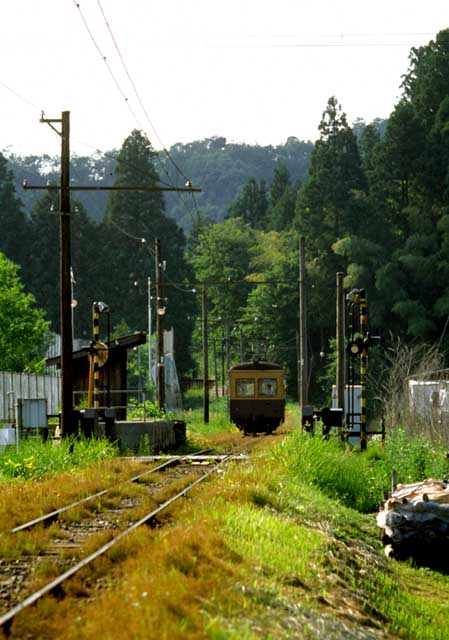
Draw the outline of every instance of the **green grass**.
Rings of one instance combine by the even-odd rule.
[[[103,459],[117,456],[117,449],[115,445],[104,439],[88,439],[84,438],[72,439],[63,439],[59,441],[48,440],[44,442],[40,439],[34,438],[21,441],[18,448],[14,446],[6,447],[0,456],[0,481],[19,479],[38,479],[64,471],[87,466]]]
[[[282,517],[279,512],[271,512],[267,509],[259,509],[256,505],[250,504],[242,506],[229,505],[224,508],[223,516],[225,521],[224,534],[227,541],[232,544],[235,551],[246,558],[252,559],[261,564],[265,570],[275,570],[283,574],[301,574],[306,579],[316,575],[316,558],[325,551],[325,538],[317,531],[302,527],[298,527],[296,522],[286,516]],[[300,548],[302,553],[297,553]]]
[[[449,576],[427,569],[414,568],[412,564],[387,559],[384,555],[375,518],[383,490],[389,488],[392,465],[397,468],[400,479],[410,483],[429,474],[441,478],[448,470],[445,452],[434,448],[424,440],[408,440],[400,430],[391,434],[384,447],[370,442],[368,451],[362,454],[334,439],[324,440],[294,433],[262,460],[263,475],[257,463],[233,477],[227,496],[217,498],[214,517],[222,522],[222,534],[230,548],[253,567],[252,577],[245,580],[245,611],[224,612],[215,618],[219,637],[227,637],[228,630],[247,627],[248,619],[253,621],[251,638],[329,637],[334,638],[346,637],[345,629],[339,626],[346,616],[362,628],[368,623],[399,637],[411,640],[443,640],[449,636]],[[294,636],[294,625],[288,622],[292,617],[302,625],[302,635]]]
[[[407,438],[403,430],[397,429],[389,433],[384,445],[379,441],[369,442],[367,451],[363,453],[341,441],[336,437],[325,440],[296,432],[276,452],[282,466],[289,465],[289,474],[296,480],[318,487],[327,496],[337,498],[344,504],[365,513],[375,511],[383,498],[384,491],[389,490],[391,486],[391,476],[394,468],[397,472],[398,482],[403,484],[419,481],[430,477],[443,479],[449,476],[449,462],[446,449],[432,444],[424,438]]]
[[[188,392],[184,402],[185,410],[176,412],[175,417],[185,421],[187,426],[187,437],[203,436],[207,435],[227,432],[236,430],[236,427],[230,422],[228,413],[227,402],[227,398],[212,398],[209,405],[209,423],[204,423],[204,408],[199,402],[202,398],[197,390]]]
[[[165,412],[160,409],[158,403],[147,400],[143,403],[134,398],[130,398],[128,402],[127,411],[127,416],[129,420],[157,419],[166,418]]]

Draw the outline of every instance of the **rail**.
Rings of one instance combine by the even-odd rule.
[[[225,454],[210,469],[194,480],[181,490],[122,531],[109,541],[39,589],[24,599],[0,616],[0,625],[8,636],[12,622],[17,615],[46,595],[54,591],[64,582],[88,565],[104,554],[121,540],[141,526],[147,524],[159,514],[188,493],[195,487],[208,478],[220,467],[231,460],[239,457],[232,454]],[[189,454],[184,456],[174,457],[161,465],[124,482],[130,482],[149,473],[155,472],[156,470],[182,460],[195,460],[195,454]],[[17,527],[14,531],[23,530],[28,525],[33,526],[43,519],[39,519]],[[60,512],[64,511],[77,503],[61,509]],[[197,454],[204,457],[204,451]]]

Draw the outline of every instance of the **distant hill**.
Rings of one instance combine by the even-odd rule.
[[[307,176],[313,144],[290,136],[284,145],[264,146],[229,143],[222,137],[214,137],[186,144],[174,144],[167,153],[159,152],[159,173],[162,183],[182,187],[187,179],[203,191],[192,199],[191,195],[168,193],[166,197],[167,214],[174,218],[183,229],[188,232],[200,210],[202,215],[214,222],[223,221],[231,202],[250,177],[271,183],[276,163],[283,162],[287,165],[292,183],[303,182]],[[23,189],[22,184],[25,178],[29,184],[42,184],[48,181],[59,183],[59,157],[19,156],[5,152],[15,177],[17,193],[24,203],[25,210],[29,213],[43,192]],[[96,184],[109,185],[113,183],[115,161],[118,151],[114,150],[105,154],[99,153],[92,156],[71,156],[71,180],[73,184],[92,185]],[[96,221],[101,221],[104,213],[107,196],[105,192],[80,192],[74,196],[84,205],[88,214]]]
[[[292,183],[303,182],[307,177],[313,145],[311,142],[303,142],[291,136],[285,144],[276,146],[264,146],[228,143],[224,137],[215,137],[186,144],[174,144],[169,151],[172,161],[165,156],[161,157],[161,165],[160,176],[172,184],[182,184],[182,180],[172,164],[175,163],[192,183],[203,191],[195,196],[196,205],[207,218],[214,222],[221,222],[226,215],[230,204],[235,198],[242,186],[252,177],[259,181],[264,179],[268,186],[272,181],[274,169],[277,163],[284,162],[287,166]],[[167,194],[167,211],[185,230],[190,228],[198,212],[190,196]]]

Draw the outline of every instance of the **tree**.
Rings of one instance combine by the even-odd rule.
[[[244,280],[249,275],[250,252],[255,241],[254,230],[240,218],[230,218],[219,224],[203,226],[198,232],[198,236],[190,258],[194,271],[196,281],[210,283],[207,288],[211,314],[216,319],[220,318],[230,326],[235,322],[245,304],[249,290],[249,285],[245,285]],[[221,283],[225,284],[228,280],[230,285],[224,286],[215,283]]]
[[[201,186],[202,192],[195,197],[197,204],[206,214],[210,222],[222,222],[237,194],[244,188],[249,176],[253,177],[258,184],[263,180],[267,185],[272,178],[274,169],[279,161],[285,163],[293,182],[304,181],[307,175],[313,143],[301,141],[294,137],[289,137],[285,143],[275,146],[265,146],[229,143],[222,137],[214,137],[185,144],[177,143],[170,148],[170,155],[195,185]],[[184,229],[190,231],[194,219],[195,211],[190,198],[179,198],[177,194],[166,194],[167,209]],[[161,155],[158,166],[162,176],[162,167],[168,176],[170,184],[176,184],[177,175],[174,166]]]
[[[60,319],[59,262],[59,209],[58,194],[54,192],[46,192],[37,202],[31,213],[30,222],[30,235],[33,239],[33,247],[22,267],[26,287],[32,292],[40,308],[45,309],[47,316],[51,323],[53,331],[59,334]]]
[[[405,76],[402,84],[405,98],[413,104],[426,130],[430,130],[434,124],[436,115],[442,101],[448,95],[449,77],[449,28],[438,32],[435,40],[431,40],[428,44],[418,48],[412,48],[409,56],[410,64],[409,69]]]
[[[296,190],[292,187],[287,166],[284,162],[280,162],[275,168],[272,182],[269,189],[269,206],[266,215],[266,221],[265,225],[267,229],[280,231],[286,230],[291,226],[294,216],[296,197]]]
[[[249,293],[245,307],[242,311],[236,325],[244,340],[245,358],[255,358],[271,360],[284,366],[289,386],[290,393],[296,394],[297,359],[296,354],[296,333],[298,325],[298,240],[295,232],[270,232],[256,232],[256,240],[251,251],[250,280],[264,283],[259,285],[253,285]]]
[[[204,226],[197,231],[197,239],[191,251],[190,259],[195,275],[196,281],[205,283],[208,306],[209,322],[209,329],[211,337],[223,340],[222,347],[229,345],[232,331],[245,306],[250,287],[245,281],[249,273],[250,255],[255,239],[254,230],[240,218],[228,218],[222,223]],[[230,362],[232,358],[232,344],[231,350],[225,349]],[[199,322],[197,322],[197,343],[199,343],[200,329]]]
[[[400,194],[397,199],[401,208],[407,207],[409,203],[409,184],[418,174],[422,165],[422,155],[425,148],[425,134],[421,122],[413,105],[406,100],[401,100],[396,106],[389,120],[386,131],[384,145],[385,152],[384,156],[385,168],[392,180],[399,184],[398,194]]]
[[[115,187],[133,187],[141,185],[155,188],[153,192],[135,190],[110,192],[104,222],[101,228],[101,254],[97,270],[102,287],[101,297],[110,306],[111,320],[115,325],[123,319],[133,331],[146,329],[148,321],[148,293],[147,280],[150,275],[155,281],[154,242],[157,237],[161,243],[161,256],[167,269],[163,272],[166,315],[164,321],[165,326],[174,328],[177,366],[180,371],[191,369],[190,341],[193,328],[192,311],[194,302],[178,283],[191,280],[190,270],[184,256],[185,236],[175,222],[164,214],[165,205],[162,191],[156,188],[161,184],[155,166],[157,155],[148,139],[141,132],[134,130],[122,145],[115,170]]]
[[[24,255],[24,247],[27,234],[27,222],[23,210],[23,206],[21,201],[16,195],[13,172],[8,168],[8,163],[5,157],[0,152],[0,250],[10,259],[18,263],[22,262]]]
[[[448,159],[447,140],[444,133],[448,117],[447,105],[449,80],[449,29],[445,29],[437,34],[436,38],[423,47],[412,49],[409,57],[410,61],[410,66],[402,85],[404,92],[404,99],[412,105],[425,137],[425,143],[421,149],[421,171],[419,177],[419,185],[433,202],[438,198],[440,204],[445,204],[445,196],[448,183]]]
[[[4,254],[0,252],[0,370],[17,372],[28,371],[35,372],[43,369],[45,351],[49,342],[49,323],[45,320],[44,313],[39,309],[35,307],[35,298],[30,294],[25,292],[24,287],[18,275],[18,266],[8,260]]]
[[[353,189],[365,189],[366,185],[356,140],[347,123],[346,118],[335,98],[331,97],[324,112],[319,126],[320,136],[313,151],[310,170],[306,183],[299,193],[296,211],[296,225],[300,232],[315,244],[325,245],[328,252],[332,242],[351,231],[360,224],[360,220],[354,218],[352,206]],[[321,234],[316,233],[321,229]]]
[[[29,235],[33,243],[22,266],[25,284],[35,297],[39,306],[45,310],[55,332],[59,333],[60,321],[60,246],[59,231],[60,225],[59,202],[57,193],[50,192],[44,194],[37,202],[31,213],[29,225]],[[101,284],[98,280],[98,265],[102,241],[98,227],[90,218],[79,201],[74,200],[71,207],[71,265],[76,281],[76,297],[78,304],[74,312],[74,337],[90,338],[92,333],[91,308],[94,300],[99,299],[97,295],[101,290]]]
[[[265,218],[268,206],[265,181],[261,180],[258,184],[255,179],[250,177],[235,199],[231,204],[229,208],[229,216],[242,218],[244,222],[248,224],[253,228],[262,228],[265,222]]]
[[[326,350],[330,335],[334,335],[335,321],[335,305],[330,305],[324,302],[334,297],[335,285],[335,272],[346,270],[346,259],[333,250],[335,243],[348,235],[357,234],[366,222],[368,212],[363,198],[357,195],[366,191],[366,183],[356,139],[346,120],[346,116],[335,98],[331,97],[328,102],[319,126],[320,136],[313,151],[308,178],[297,196],[294,226],[305,240],[306,258],[309,280],[315,286],[308,292],[309,308],[314,319],[311,333],[315,348],[318,352]]]

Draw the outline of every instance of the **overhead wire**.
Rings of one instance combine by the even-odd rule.
[[[120,161],[122,163],[126,166],[132,169],[143,177],[147,177],[145,171],[143,171],[141,167],[139,167],[133,163],[128,160],[124,159],[119,159],[118,156],[109,151],[104,151],[95,146],[79,139],[76,141],[88,147],[89,147],[102,155],[115,161],[116,162]],[[158,176],[158,181],[163,185],[169,187],[173,186],[171,183],[167,182]]]
[[[146,118],[149,123],[151,128],[167,157],[181,176],[186,180],[188,179],[174,160],[162,141],[153,123],[143,102],[129,71],[115,37],[113,33],[109,22],[104,11],[100,0],[97,0],[97,3],[103,16],[106,25],[116,50],[123,67],[136,97]]]
[[[32,107],[43,115],[45,110],[39,107],[33,102],[27,98],[23,96],[17,92],[8,85],[2,81],[0,79],[0,85],[1,85],[6,89],[13,95],[25,103]]]
[[[190,181],[181,169],[163,143],[152,122],[129,71],[117,42],[100,0],[96,0],[104,20],[110,36],[129,81],[131,86],[143,112],[161,146],[163,151],[168,159],[172,164],[178,174],[182,176],[186,183]],[[73,0],[72,1],[78,9],[84,25],[96,49],[100,55],[119,90],[121,96],[125,99],[126,103],[141,131],[145,132],[144,128],[139,121],[126,96],[107,61],[107,59],[100,48],[90,27],[81,9],[79,1]],[[163,180],[159,176],[159,181],[167,186],[172,186],[171,184]],[[162,167],[162,169],[166,174],[170,181],[170,176],[167,170]]]
[[[177,171],[186,181],[188,180],[163,144],[150,118],[128,69],[118,45],[116,38],[115,38],[100,1],[96,0],[99,7],[111,38],[126,74],[144,114],[163,149],[165,153]],[[120,94],[125,101],[133,116],[140,130],[144,132],[145,130],[130,104],[129,100],[112,70],[93,33],[82,10],[79,1],[71,0],[78,10],[83,23],[95,47],[106,66]]]
[[[91,29],[90,28],[88,23],[81,8],[80,3],[75,0],[72,0],[73,3],[78,10],[83,23],[95,47],[103,61],[110,75],[120,94],[124,100],[134,119],[139,129],[143,131],[143,128],[132,107],[129,102],[127,97],[110,66],[107,59],[107,56],[105,56],[99,46]]]
[[[176,162],[171,154],[162,141],[150,117],[134,81],[126,64],[116,38],[115,37],[100,0],[96,0],[113,43],[128,79],[140,106],[165,155],[178,173],[178,174],[182,176],[186,183],[189,181],[187,177]],[[181,193],[177,193],[178,197],[184,204],[184,200]],[[168,179],[170,177],[167,170],[163,169],[167,175]],[[195,199],[194,201],[196,210],[198,215],[198,210]],[[165,182],[160,179],[163,184]],[[191,217],[193,217],[191,212]]]
[[[144,114],[166,155],[177,171],[183,178],[187,178],[163,144],[151,120],[129,71],[112,30],[100,0],[96,0],[126,74]],[[315,42],[295,42],[291,43],[276,43],[269,45],[275,48],[318,47],[347,46],[409,46],[414,43],[402,42]],[[126,103],[139,129],[144,130],[126,95],[101,49],[86,19],[79,2],[71,0],[78,10],[83,23],[95,47],[103,61],[120,94]],[[410,33],[389,33],[377,34],[373,33],[357,34],[340,34],[339,38],[376,36],[401,37],[427,36],[435,34],[424,32],[414,32]],[[21,95],[5,83],[0,81],[1,85],[15,96],[35,109],[45,113],[35,103]],[[194,207],[198,218],[199,210],[193,193]],[[109,153],[100,151],[103,155],[108,156],[117,161],[116,157]],[[171,187],[170,183],[159,178],[161,183]],[[128,166],[133,166],[128,162]]]

